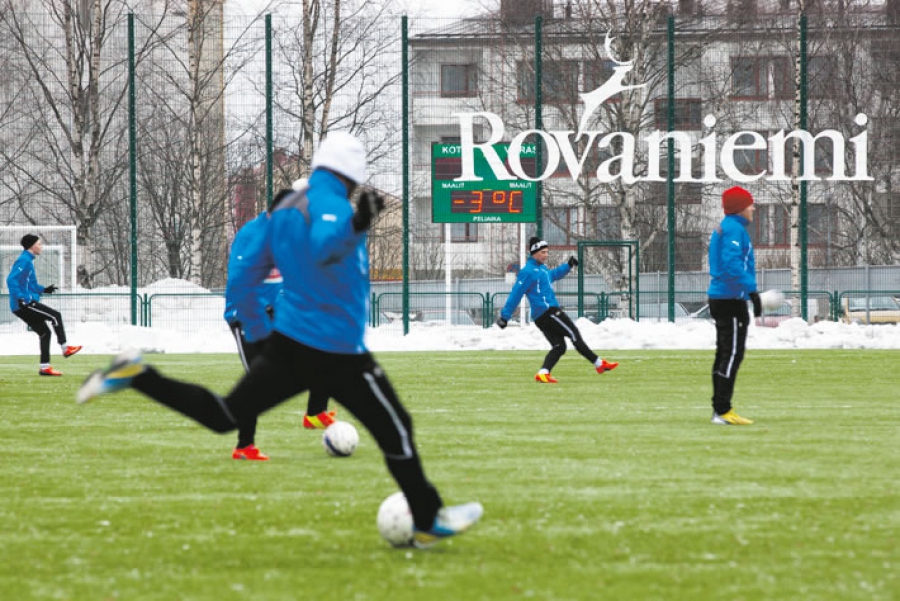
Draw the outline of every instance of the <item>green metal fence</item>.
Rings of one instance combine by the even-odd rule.
[[[582,314],[612,291],[664,295],[670,320],[679,289],[701,289],[708,237],[720,218],[721,189],[744,178],[759,207],[750,229],[759,268],[791,274],[779,287],[821,301],[814,291],[900,289],[900,192],[896,186],[900,156],[900,25],[890,3],[867,7],[818,4],[801,14],[793,3],[716,10],[694,3],[636,3],[612,14],[585,0],[542,4],[537,16],[501,1],[501,11],[463,20],[403,20],[369,6],[345,19],[339,36],[322,23],[310,42],[302,38],[301,14],[293,9],[252,17],[230,15],[220,2],[197,11],[179,11],[163,3],[130,16],[125,3],[103,3],[103,19],[52,11],[46,1],[11,8],[0,17],[0,187],[0,226],[28,227],[41,234],[62,262],[58,284],[66,292],[132,290],[130,322],[151,323],[138,289],[167,278],[186,279],[206,289],[222,288],[233,231],[265,207],[273,192],[307,172],[312,149],[325,129],[353,129],[370,149],[372,181],[393,200],[369,236],[373,283],[400,282],[403,292],[398,304],[406,332],[416,296],[442,282],[495,280],[479,315],[493,313],[492,296],[525,261],[524,242],[536,233],[551,242],[553,266],[595,240],[634,240],[640,256],[634,269],[622,255],[585,248],[578,276],[603,279],[604,286],[581,289],[576,311]],[[461,175],[462,161],[434,162],[432,146],[516,142],[523,143],[516,180],[534,182],[534,222],[514,222],[514,188],[494,189],[502,179],[445,194],[452,222],[434,223],[436,187]],[[0,265],[16,253],[22,231],[0,227]],[[873,268],[880,279],[857,285],[848,271]],[[66,54],[66,24],[79,45],[91,52]],[[784,137],[796,129],[811,133],[805,141]],[[832,319],[838,316],[837,300],[829,303]],[[648,273],[664,275],[648,287]]]

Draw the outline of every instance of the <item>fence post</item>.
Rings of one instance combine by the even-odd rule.
[[[670,135],[667,140],[667,162],[668,166],[667,181],[667,213],[668,245],[668,291],[667,300],[668,322],[674,322],[675,316],[675,301],[674,297],[676,264],[675,253],[676,218],[675,214],[674,153],[674,140]],[[674,16],[670,15],[667,20],[668,53],[667,58],[667,79],[668,83],[667,98],[667,130],[670,134],[675,129],[675,76],[674,63],[675,59],[674,36]]]
[[[129,191],[131,238],[131,325],[138,325],[138,295],[137,291],[138,277],[137,222],[136,141],[135,44],[134,14],[128,13],[128,59],[129,81],[128,101],[129,111]]]
[[[409,334],[409,310],[410,306],[409,291],[409,189],[410,185],[409,128],[409,89],[408,26],[407,16],[405,14],[401,20],[402,51],[401,50],[402,70],[402,136],[403,140],[402,149],[402,214],[403,236],[402,265],[402,322],[404,335]]]

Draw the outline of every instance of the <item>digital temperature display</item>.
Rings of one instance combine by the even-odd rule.
[[[466,190],[451,192],[451,213],[480,214],[521,214],[523,206],[523,192],[519,190]]]
[[[474,171],[479,181],[457,181],[462,172],[462,150],[460,144],[439,143],[432,146],[432,222],[437,223],[471,223],[536,222],[537,182],[525,180],[498,180],[489,166],[480,148],[474,150]],[[536,152],[534,146],[523,146],[519,157],[521,165],[534,164]],[[497,144],[492,147],[499,158],[508,166],[508,144]]]

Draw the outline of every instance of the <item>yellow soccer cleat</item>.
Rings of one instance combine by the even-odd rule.
[[[714,412],[710,423],[717,425],[749,425],[753,424],[753,421],[742,417],[735,413],[733,409],[722,415],[715,414]]]

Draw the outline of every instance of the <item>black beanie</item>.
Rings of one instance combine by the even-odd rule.
[[[29,249],[39,240],[39,236],[32,234],[27,234],[21,238],[21,244],[24,249]]]
[[[531,255],[532,255],[538,251],[548,247],[550,245],[546,242],[541,240],[539,237],[534,236],[529,239],[529,251]]]

